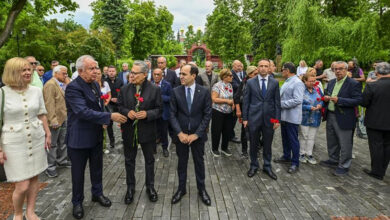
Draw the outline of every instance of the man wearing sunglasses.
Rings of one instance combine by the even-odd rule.
[[[37,62],[35,57],[31,56],[28,56],[24,58],[29,62],[31,66],[33,71],[33,76],[30,85],[38,87],[42,89],[43,89],[43,85],[42,81],[41,81],[37,71],[38,62]]]

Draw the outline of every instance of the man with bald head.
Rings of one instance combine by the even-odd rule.
[[[218,75],[213,72],[214,66],[213,68],[213,63],[210,61],[206,61],[205,66],[205,71],[199,74],[199,76],[203,83],[203,87],[204,85],[211,93],[211,88],[212,88],[214,84],[218,82]]]
[[[186,60],[182,59],[181,59],[179,63],[179,68],[178,68],[175,70],[177,78],[178,77],[179,79],[180,75],[180,70],[185,64],[186,66]]]
[[[158,69],[159,67],[163,72],[163,78],[171,84],[172,88],[174,88],[180,84],[178,77],[176,76],[176,72],[167,68],[167,62],[166,58],[161,56],[157,60]]]

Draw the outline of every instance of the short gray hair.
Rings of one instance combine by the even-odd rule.
[[[164,56],[161,56],[157,58],[160,59],[160,58],[164,60],[164,61],[166,64],[167,60]]]
[[[375,71],[376,72],[381,75],[386,75],[390,74],[390,64],[387,62],[380,62],[382,63],[377,63]]]
[[[343,64],[345,69],[348,69],[348,64],[344,61],[336,61],[335,64]]]
[[[128,63],[123,63],[122,66],[124,66],[124,65],[128,67]]]
[[[54,74],[60,71],[62,70],[60,69],[64,69],[67,70],[67,67],[62,65],[56,65],[58,66],[54,67],[53,72]]]
[[[92,56],[88,55],[84,55],[80,57],[79,57],[76,62],[76,69],[79,70],[79,69],[84,70],[85,61],[86,59],[90,59],[96,62],[96,61]]]
[[[148,73],[149,68],[148,67],[148,66],[145,62],[140,60],[136,60],[135,62],[134,60],[133,66],[137,66],[141,67],[141,70],[139,70],[143,73]]]

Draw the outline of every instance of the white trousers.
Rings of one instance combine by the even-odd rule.
[[[316,135],[319,128],[320,127],[313,127],[300,125],[299,128],[299,135],[300,151],[300,155],[307,154],[305,155],[311,156],[312,154],[313,148],[315,141]]]

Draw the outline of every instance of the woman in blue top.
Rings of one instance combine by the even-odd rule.
[[[316,78],[308,74],[302,77],[302,81],[304,82],[306,88],[304,92],[304,95],[302,107],[302,120],[299,131],[300,153],[300,162],[304,163],[308,162],[312,164],[316,164],[317,163],[312,154],[313,148],[315,141],[316,134],[320,125],[321,121],[321,109],[323,105],[323,101],[321,99],[323,95],[322,90],[314,88]]]

